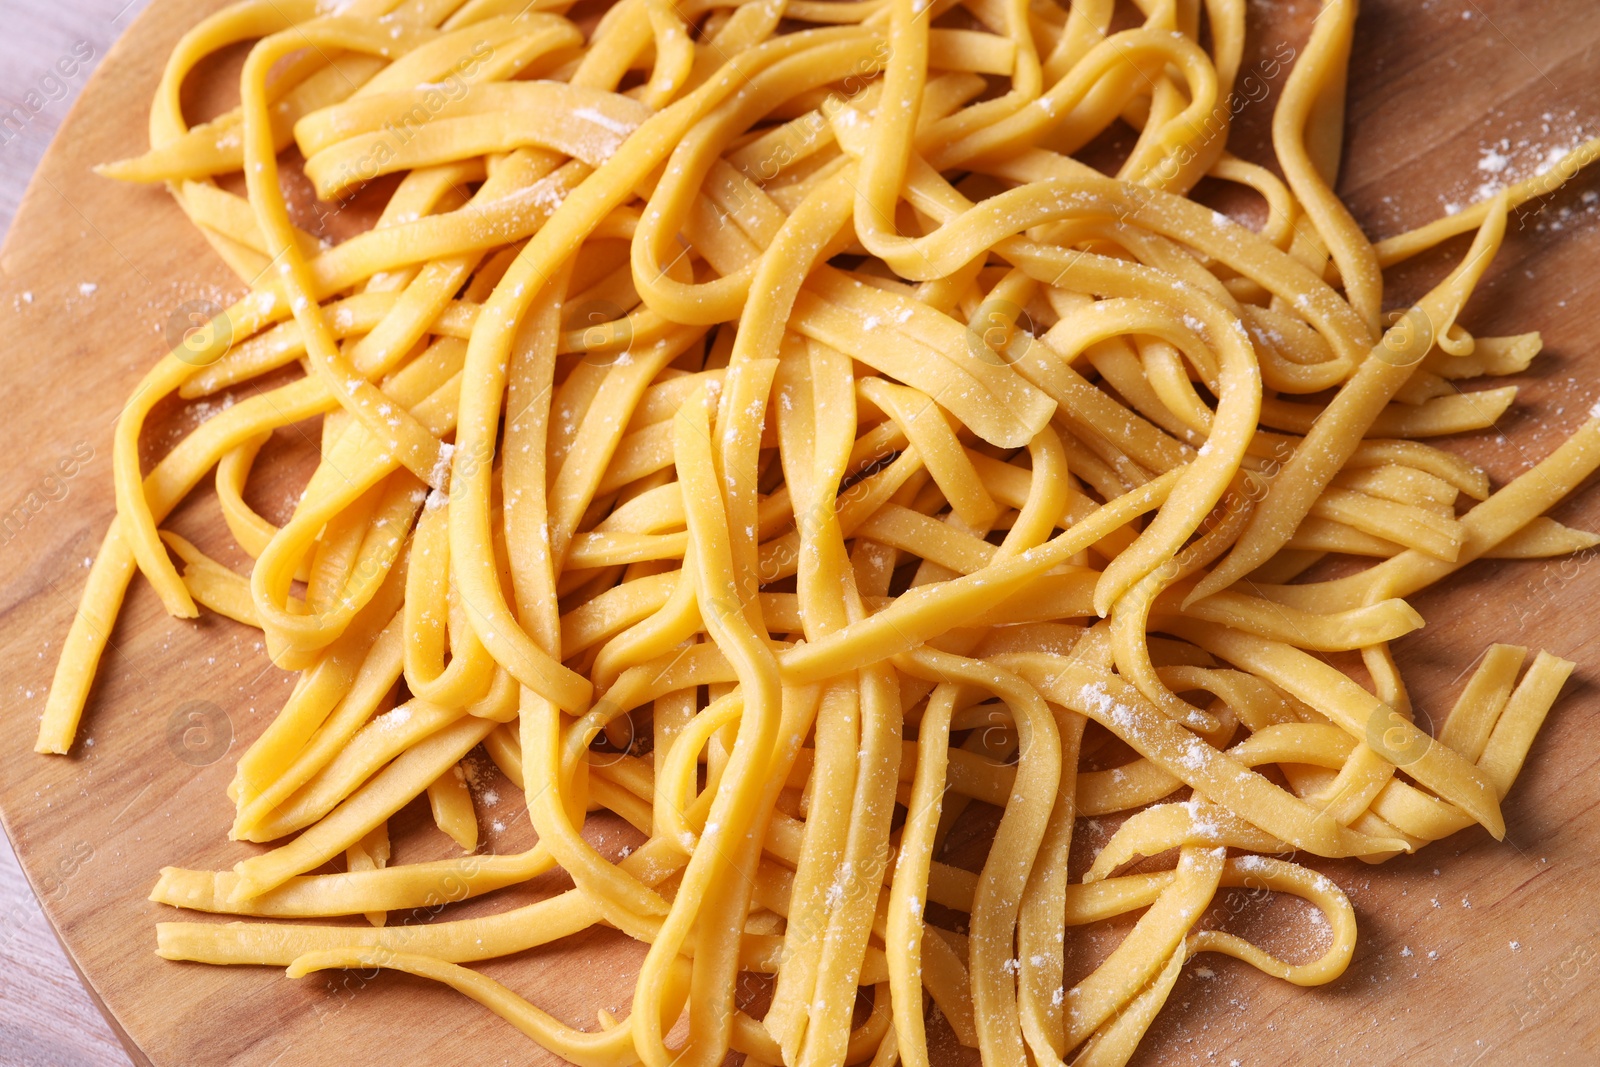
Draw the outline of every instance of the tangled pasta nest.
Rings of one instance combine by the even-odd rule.
[[[161,923],[160,953],[210,963],[395,968],[452,985],[583,1067],[753,1064],[927,1066],[930,1010],[989,1065],[1124,1064],[1193,954],[1220,952],[1302,986],[1334,980],[1352,957],[1355,915],[1337,885],[1281,854],[1385,860],[1476,824],[1503,835],[1500,806],[1572,664],[1511,646],[1491,647],[1436,739],[1418,728],[1388,644],[1423,623],[1404,598],[1481,557],[1550,557],[1600,543],[1543,515],[1600,464],[1600,423],[1593,419],[1525,474],[1493,491],[1483,470],[1421,439],[1491,426],[1516,390],[1456,391],[1454,381],[1522,371],[1539,336],[1472,337],[1455,319],[1502,241],[1508,210],[1555,187],[1600,150],[1585,144],[1553,170],[1426,227],[1372,244],[1333,193],[1355,3],[1328,0],[1276,101],[1271,134],[1281,176],[1226,151],[1244,39],[1244,0],[1142,0],[1128,29],[1112,0],[1027,5],[1020,0],[625,0],[580,19],[560,0],[244,0],[200,22],[173,51],[151,114],[151,151],[105,172],[167,188],[250,292],[160,360],[131,397],[115,433],[116,519],[96,559],[41,724],[39,751],[69,750],[106,635],[136,568],[178,618],[204,607],[262,630],[274,663],[303,673],[286,705],[237,761],[233,838],[267,844],[225,872],[166,869],[153,900],[276,923]],[[466,965],[568,937],[599,923],[648,944],[628,1018],[575,1030]],[[478,821],[461,763],[480,745],[525,795],[538,845],[524,853],[391,864],[387,821],[425,794],[441,830],[475,852]],[[1202,920],[1222,886],[1302,896],[1331,933],[1297,964]],[[274,431],[321,417],[321,460],[281,528],[244,501],[253,463]],[[374,227],[333,245],[295,227],[279,185],[291,145],[325,203],[390,183]],[[159,524],[214,469],[216,503],[254,568],[244,576]],[[575,888],[513,910],[389,928],[384,915],[520,884],[558,866]],[[190,127],[178,91],[199,62],[248,40],[237,109]],[[1383,270],[1468,231],[1471,249],[1414,308],[1385,313]],[[138,443],[157,403],[229,397],[147,473]],[[1114,952],[1070,982],[1063,955],[1075,929],[1142,911]],[[1188,198],[1203,176],[1254,190],[1268,206],[1258,230]],[[980,870],[957,867],[944,850],[953,824],[985,805],[998,821]],[[581,835],[599,808],[630,822],[647,842],[616,860]],[[1068,878],[1076,819],[1126,816],[1080,878]],[[1109,175],[1073,157],[1116,125],[1137,133]],[[736,996],[744,973],[775,975],[761,1011]],[[1371,690],[1316,653],[1359,651]],[[1329,554],[1367,562],[1335,578],[1306,574]],[[1171,865],[1118,874],[1131,860],[1176,854]]]

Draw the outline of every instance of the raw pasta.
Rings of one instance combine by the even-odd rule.
[[[931,1011],[991,1067],[1124,1064],[1195,953],[1223,953],[1300,986],[1332,982],[1350,961],[1357,931],[1349,900],[1296,855],[1382,861],[1476,824],[1503,835],[1501,805],[1573,664],[1509,645],[1489,648],[1437,738],[1418,728],[1388,645],[1424,622],[1404,598],[1481,557],[1548,558],[1600,543],[1543,515],[1600,465],[1597,418],[1508,485],[1422,439],[1491,426],[1515,387],[1458,395],[1450,381],[1519,373],[1539,350],[1538,335],[1474,338],[1456,322],[1522,201],[1547,193],[1600,152],[1586,143],[1553,170],[1439,222],[1373,245],[1333,193],[1355,2],[1328,0],[1276,101],[1271,135],[1281,177],[1226,150],[1245,37],[1245,0],[1077,0],[1068,7],[1008,0],[627,0],[579,11],[562,0],[243,0],[201,21],[172,52],[151,112],[149,152],[103,169],[124,181],[161,182],[250,291],[146,374],[115,429],[116,519],[95,560],[40,725],[39,752],[69,751],[107,635],[136,569],[178,618],[209,609],[261,630],[274,664],[302,673],[289,701],[237,760],[233,838],[266,844],[225,872],[165,869],[152,900],[270,922],[159,924],[162,956],[221,964],[397,969],[450,985],[582,1067],[750,1064],[927,1066]],[[627,1017],[576,1030],[470,967],[599,925],[649,944]],[[525,796],[538,845],[523,854],[393,862],[387,821],[421,796],[459,850],[480,851],[467,763],[480,746]],[[1220,890],[1239,886],[1302,897],[1331,933],[1297,964],[1203,921]],[[243,495],[259,452],[275,430],[321,417],[320,461],[286,524],[275,527]],[[292,146],[324,202],[391,185],[374,227],[333,245],[296,226],[279,181]],[[160,526],[212,470],[226,528],[256,563],[246,576]],[[388,926],[387,914],[491,893],[561,867],[573,889],[491,915]],[[190,126],[179,89],[202,60],[247,41],[238,108]],[[1471,248],[1414,308],[1385,311],[1383,269],[1469,231]],[[139,439],[159,402],[230,398],[147,471]],[[1064,946],[1082,926],[1139,913],[1119,945],[1087,977],[1067,981]],[[1189,197],[1205,176],[1254,189],[1269,209],[1257,231]],[[984,805],[997,814],[992,843],[975,871],[945,855],[952,825]],[[1127,815],[1078,881],[1067,867],[1078,818]],[[647,839],[622,859],[600,853],[580,831],[603,808]],[[1117,123],[1137,134],[1111,174],[1074,157]],[[1301,580],[1328,553],[1375,561],[1335,579]],[[773,976],[760,1017],[735,995],[744,973]],[[1316,653],[1359,652],[1370,688]],[[1119,873],[1130,861],[1176,853],[1170,869]]]

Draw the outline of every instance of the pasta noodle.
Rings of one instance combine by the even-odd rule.
[[[1316,858],[1390,859],[1474,824],[1502,837],[1504,800],[1573,664],[1506,644],[1490,648],[1436,737],[1417,726],[1389,644],[1424,624],[1405,598],[1481,557],[1544,559],[1600,544],[1544,515],[1600,466],[1600,417],[1507,485],[1423,439],[1492,426],[1516,387],[1458,394],[1454,381],[1518,374],[1540,349],[1538,334],[1475,338],[1456,321],[1504,239],[1508,213],[1591,162],[1600,142],[1579,146],[1554,171],[1424,227],[1373,244],[1334,194],[1355,2],[1328,0],[1274,107],[1271,140],[1282,177],[1226,151],[1246,3],[1138,0],[1129,29],[1111,0],[619,0],[586,16],[565,0],[242,0],[198,23],[172,51],[151,111],[149,151],[104,173],[165,187],[249,291],[211,324],[231,345],[174,348],[143,377],[115,428],[116,518],[94,562],[39,729],[38,752],[70,750],[102,650],[136,569],[179,618],[207,609],[262,631],[272,662],[301,674],[287,703],[237,760],[232,838],[266,845],[226,871],[163,870],[153,901],[264,922],[158,925],[162,956],[210,963],[399,970],[451,986],[582,1067],[714,1067],[733,1049],[753,1064],[928,1066],[932,1011],[990,1067],[1125,1064],[1193,955],[1214,951],[1301,986],[1338,979],[1354,952],[1355,914]],[[648,945],[628,1015],[584,1032],[470,966],[575,935],[602,923]],[[1301,897],[1326,918],[1329,936],[1291,963],[1205,919],[1219,893],[1238,886]],[[281,527],[246,503],[247,483],[273,433],[320,416],[319,462]],[[524,794],[538,845],[513,856],[483,853],[470,769],[478,746]],[[323,201],[388,189],[373,227],[333,245],[300,227],[279,186],[292,147]],[[212,471],[225,527],[255,565],[243,575],[161,523]],[[248,42],[237,108],[191,126],[179,90],[206,57]],[[1456,267],[1409,310],[1385,311],[1384,269],[1471,231]],[[138,442],[161,402],[230,398],[147,471]],[[394,854],[388,820],[424,795],[436,825],[471,862]],[[472,919],[439,912],[558,867],[572,889]],[[1115,949],[1085,977],[1067,973],[1065,945],[1077,928],[1137,914]],[[1206,176],[1255,191],[1268,207],[1257,230],[1190,197]],[[965,867],[948,852],[953,827],[987,808],[996,816],[986,853]],[[600,809],[630,824],[645,843],[615,858],[580,833]],[[1084,872],[1069,877],[1078,817],[1122,820]],[[1118,122],[1137,136],[1111,174],[1073,156]],[[745,972],[774,976],[759,1018],[735,993]],[[1331,578],[1313,569],[1327,553],[1371,562]],[[1320,652],[1360,653],[1367,683],[1330,664]],[[434,921],[389,925],[390,914],[427,907]]]

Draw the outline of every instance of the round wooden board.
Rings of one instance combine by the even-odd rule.
[[[192,623],[166,618],[148,587],[134,582],[71,757],[33,756],[30,746],[49,680],[91,558],[114,512],[109,480],[111,428],[123,399],[162,349],[167,322],[187,300],[225,300],[241,291],[161,190],[118,185],[90,174],[91,165],[136,153],[144,144],[145,109],[170,46],[215,0],[157,0],[106,59],[39,170],[0,257],[0,436],[0,652],[10,668],[0,686],[0,813],[24,867],[70,955],[138,1063],[167,1067],[384,1062],[463,1064],[553,1062],[509,1027],[448,990],[403,976],[286,978],[274,968],[221,969],[162,961],[154,953],[154,922],[181,916],[145,899],[162,865],[225,869],[248,849],[226,841],[231,760],[283,701],[291,677],[269,665],[252,631],[212,616]],[[1357,863],[1317,864],[1350,892],[1361,921],[1361,941],[1349,972],[1332,987],[1302,991],[1215,956],[1191,962],[1136,1063],[1442,1064],[1600,1061],[1600,1020],[1592,1010],[1600,967],[1600,917],[1588,903],[1600,874],[1600,740],[1589,726],[1600,669],[1600,624],[1591,607],[1600,579],[1591,555],[1557,562],[1481,564],[1415,600],[1429,626],[1396,646],[1420,709],[1437,725],[1482,649],[1495,640],[1546,648],[1580,663],[1506,804],[1506,842],[1472,830],[1376,869]],[[1591,55],[1600,43],[1600,7],[1587,0],[1387,0],[1367,3],[1355,48],[1343,193],[1368,232],[1382,236],[1421,222],[1495,176],[1496,153],[1510,157],[1509,176],[1600,126]],[[1600,395],[1600,356],[1587,350],[1600,325],[1596,178],[1587,175],[1524,213],[1464,322],[1480,334],[1542,330],[1547,344],[1499,431],[1455,442],[1503,483],[1577,426]],[[626,1012],[641,951],[605,930],[485,967],[560,1018],[592,1028],[597,1007]],[[1316,3],[1254,4],[1247,71],[1265,98],[1238,116],[1236,146],[1257,158],[1289,48],[1300,48]],[[532,837],[514,790],[504,788],[483,829],[496,851],[526,847]],[[449,854],[416,805],[395,821],[399,860]],[[232,748],[186,749],[181,733],[196,702],[217,707]],[[183,507],[171,522],[197,540],[219,541],[216,507],[203,499]],[[450,910],[454,916],[500,909],[562,886],[559,876]],[[1440,257],[1393,275],[1389,304],[1401,304],[1443,269]],[[1557,510],[1558,517],[1588,529],[1600,524],[1600,495],[1592,492]],[[611,851],[632,842],[631,831],[597,822],[590,836]],[[286,473],[266,486],[281,508],[296,486]],[[161,449],[184,417],[173,412],[149,443]]]

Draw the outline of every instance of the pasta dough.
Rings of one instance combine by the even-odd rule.
[[[1226,151],[1246,28],[1244,0],[1138,0],[1130,29],[1109,0],[1045,6],[1013,0],[621,0],[582,18],[564,0],[243,0],[201,21],[172,52],[150,115],[150,151],[104,172],[166,188],[249,291],[212,324],[232,344],[176,347],[141,380],[115,428],[116,518],[97,555],[40,724],[39,752],[69,751],[105,641],[136,569],[179,618],[206,608],[261,630],[273,663],[301,673],[291,698],[237,761],[233,838],[275,845],[222,872],[165,869],[152,900],[270,922],[158,925],[162,956],[221,964],[397,969],[449,985],[581,1067],[753,1064],[927,1066],[930,1010],[991,1067],[1126,1063],[1192,955],[1218,951],[1300,986],[1337,979],[1355,948],[1355,913],[1337,885],[1286,854],[1384,861],[1475,824],[1503,836],[1501,805],[1573,664],[1509,645],[1489,649],[1437,738],[1418,728],[1388,644],[1424,624],[1404,598],[1481,557],[1548,558],[1600,543],[1543,515],[1600,465],[1600,418],[1506,486],[1424,438],[1491,426],[1515,387],[1457,396],[1450,381],[1521,372],[1539,337],[1473,338],[1456,320],[1504,238],[1508,211],[1589,163],[1600,142],[1580,146],[1553,172],[1423,228],[1372,244],[1333,193],[1355,2],[1328,0],[1275,105],[1271,138],[1282,177]],[[469,965],[570,937],[600,923],[648,945],[629,1014],[576,1030]],[[1202,920],[1220,891],[1234,886],[1304,898],[1331,935],[1294,963]],[[243,491],[272,433],[320,416],[320,461],[281,528],[250,508]],[[386,177],[393,189],[372,229],[331,245],[295,225],[279,179],[293,146],[320,198],[337,202]],[[538,845],[518,855],[483,855],[465,762],[479,746],[525,794]],[[160,524],[212,471],[225,525],[255,566],[240,574]],[[1455,268],[1409,310],[1385,312],[1383,269],[1468,231],[1475,237]],[[199,63],[247,41],[238,108],[191,126],[179,90]],[[471,862],[392,856],[388,819],[425,794],[437,825]],[[146,472],[137,446],[158,403],[231,398]],[[438,912],[561,867],[573,889],[472,919]],[[1068,980],[1065,945],[1080,927],[1137,914],[1117,947],[1089,975]],[[1260,193],[1269,219],[1253,230],[1189,196],[1206,176]],[[952,827],[979,805],[997,814],[992,843],[975,871],[945,854]],[[1068,876],[1077,818],[1127,815],[1085,872]],[[646,839],[625,858],[603,855],[579,831],[604,808]],[[1118,122],[1137,135],[1111,174],[1073,156]],[[760,1019],[735,995],[744,972],[774,976]],[[1328,553],[1377,561],[1337,578],[1302,577]],[[1371,686],[1330,665],[1322,652],[1359,653]],[[1118,874],[1130,861],[1176,853],[1169,868]],[[436,921],[388,926],[388,913],[426,907]]]

